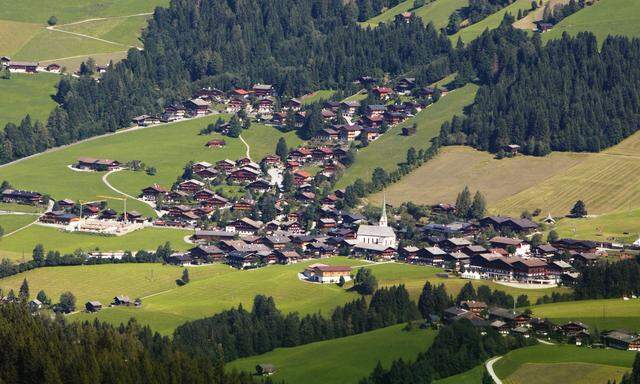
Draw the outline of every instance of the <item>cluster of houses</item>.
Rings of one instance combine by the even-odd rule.
[[[448,323],[461,319],[467,319],[476,327],[486,329],[490,328],[503,335],[521,336],[525,338],[533,337],[561,339],[576,345],[588,345],[635,351],[640,350],[640,335],[626,330],[613,330],[602,332],[599,339],[593,335],[588,325],[578,321],[571,321],[561,324],[555,324],[547,319],[531,317],[528,313],[489,305],[481,301],[467,300],[469,301],[461,301],[458,305],[445,309],[442,318],[432,314],[428,320],[431,324]]]

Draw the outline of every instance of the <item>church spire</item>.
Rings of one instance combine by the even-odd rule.
[[[379,223],[380,228],[381,227],[387,227],[388,224],[386,210],[386,192],[384,192],[383,195],[383,202],[382,211]]]

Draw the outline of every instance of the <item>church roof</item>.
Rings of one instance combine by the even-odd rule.
[[[367,236],[388,237],[395,237],[395,233],[391,227],[384,226],[366,225],[360,225],[358,229],[357,236]]]

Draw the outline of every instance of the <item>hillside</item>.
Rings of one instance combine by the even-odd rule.
[[[228,364],[226,369],[237,369],[254,373],[256,364],[267,363],[274,364],[279,371],[273,376],[273,380],[283,380],[288,383],[349,383],[354,384],[373,370],[379,360],[383,367],[388,368],[392,361],[399,358],[411,361],[419,353],[427,350],[436,335],[436,331],[415,329],[411,331],[404,331],[404,323],[358,335],[314,343],[292,348],[281,348],[265,354],[237,360]],[[322,359],[317,358],[322,355]]]

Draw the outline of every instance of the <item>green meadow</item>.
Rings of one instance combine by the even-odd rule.
[[[59,80],[59,76],[55,74],[41,73],[37,74],[12,74],[10,79],[0,79],[0,93],[5,96],[0,99],[0,129],[4,129],[5,125],[10,122],[18,125],[22,119],[28,114],[31,116],[33,123],[37,120],[46,123],[49,113],[53,110],[56,105],[55,101],[50,97],[56,93],[56,86]]]
[[[539,383],[562,383],[575,384],[582,383],[589,384],[604,383],[611,379],[619,379],[625,371],[629,371],[633,363],[636,353],[621,350],[584,348],[568,345],[539,345],[512,351],[495,363],[494,368],[497,375],[509,384],[522,384],[534,382]]]
[[[557,323],[561,323],[571,321],[580,321],[588,325],[592,328],[597,328],[600,330],[607,330],[623,328],[634,331],[640,329],[640,317],[637,316],[640,311],[640,299],[623,300],[621,297],[616,299],[572,301],[540,305],[531,307],[534,315],[539,317],[548,318]]]
[[[438,135],[442,123],[449,120],[455,115],[461,115],[464,107],[472,103],[478,88],[475,84],[469,84],[461,88],[454,90],[434,104],[422,110],[413,118],[391,129],[364,149],[360,149],[356,156],[356,161],[352,166],[345,170],[344,176],[338,181],[337,188],[343,188],[360,178],[366,181],[370,180],[371,173],[377,166],[389,171],[396,169],[397,165],[405,161],[407,150],[413,145],[417,150],[430,147],[430,140]],[[414,123],[418,124],[417,133],[411,136],[402,136],[402,127],[410,126]]]
[[[134,253],[139,250],[154,250],[160,245],[169,241],[175,250],[185,250],[194,246],[183,241],[186,236],[190,236],[191,232],[185,229],[161,228],[146,228],[121,236],[107,236],[84,233],[73,233],[65,232],[57,228],[39,225],[34,225],[0,240],[0,258],[7,258],[17,261],[30,260],[33,248],[39,243],[44,246],[46,250],[56,250],[62,253],[71,253],[79,249],[86,251],[122,251],[129,250]]]
[[[637,1],[633,0],[598,0],[594,5],[589,6],[566,18],[559,23],[550,31],[542,34],[542,40],[545,41],[561,37],[564,32],[574,35],[580,32],[587,31],[593,32],[601,43],[609,35],[622,35],[634,37],[640,36],[640,8]]]
[[[273,380],[294,383],[320,384],[325,383],[351,383],[356,384],[361,379],[371,373],[379,361],[384,368],[389,368],[392,361],[401,358],[405,360],[414,360],[418,353],[426,351],[435,338],[436,332],[431,330],[422,330],[416,329],[409,331],[403,330],[405,324],[401,324],[357,335],[314,343],[292,348],[281,348],[262,355],[237,360],[227,364],[227,369],[235,369],[254,373],[257,364],[270,363],[276,366],[277,372],[272,376]]]

